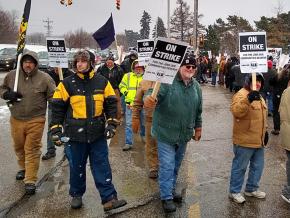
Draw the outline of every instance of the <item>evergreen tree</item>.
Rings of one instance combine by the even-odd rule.
[[[149,39],[150,31],[151,16],[144,10],[143,13],[142,17],[140,21],[141,28],[140,33],[141,40],[142,39]]]
[[[166,28],[165,28],[163,20],[159,17],[158,16],[157,21],[154,27],[152,35],[153,38],[160,37],[167,37],[166,30]],[[157,31],[157,35],[156,33]]]
[[[217,30],[213,25],[209,25],[207,29],[206,30],[206,39],[204,48],[207,52],[208,50],[212,51],[213,54],[218,55],[220,46],[220,41]]]
[[[170,37],[178,39],[182,41],[189,41],[189,38],[193,31],[193,16],[191,12],[190,13],[190,8],[187,4],[187,3],[182,0],[177,0],[176,5],[177,3],[177,5],[176,9],[175,9],[170,21],[171,26],[170,31],[171,29],[172,36]]]

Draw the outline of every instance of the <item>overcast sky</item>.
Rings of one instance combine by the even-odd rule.
[[[68,7],[61,5],[58,0],[32,0],[32,5],[28,29],[28,33],[37,32],[46,32],[44,25],[43,20],[47,18],[53,20],[53,35],[61,35],[66,32],[75,30],[81,27],[89,32],[93,32],[103,25],[109,17],[112,11],[115,27],[117,33],[122,33],[126,29],[131,29],[139,32],[140,28],[139,22],[145,9],[151,16],[154,23],[159,15],[167,27],[167,0],[121,0],[121,10],[117,11],[115,7],[115,0],[73,0],[73,5]],[[229,15],[236,15],[241,16],[247,19],[253,24],[253,20],[258,20],[262,16],[275,16],[279,2],[285,12],[290,10],[290,0],[199,0],[199,13],[204,15],[201,21],[204,25],[213,24],[216,19],[220,17],[224,19]],[[24,6],[26,0],[0,0],[0,7],[5,10],[16,10],[21,18]],[[176,0],[170,0],[171,4],[171,14],[176,6]],[[193,11],[193,0],[185,0],[190,6]]]

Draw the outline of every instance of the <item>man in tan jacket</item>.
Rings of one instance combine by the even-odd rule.
[[[149,178],[156,179],[158,176],[158,158],[157,143],[156,139],[152,137],[151,132],[152,122],[152,118],[154,109],[150,108],[145,108],[144,106],[145,118],[145,138],[146,136],[145,149],[147,162],[149,166]],[[143,101],[147,95],[151,94],[155,84],[155,82],[151,81],[142,80],[139,87],[138,87],[134,102],[132,108],[132,129],[133,133],[137,133],[140,127],[140,120],[142,115],[142,111],[144,103]],[[151,92],[147,92],[150,90],[151,88]]]
[[[40,156],[41,142],[45,121],[47,102],[52,96],[55,88],[55,83],[49,75],[38,70],[38,58],[36,53],[32,52],[26,52],[22,57],[20,63],[21,65],[19,75],[19,79],[17,92],[13,92],[14,83],[16,74],[15,70],[8,73],[5,78],[3,83],[0,87],[0,97],[8,101],[12,104],[9,108],[11,115],[10,121],[11,127],[11,133],[14,144],[14,148],[17,158],[20,170],[16,173],[16,180],[24,180],[26,193],[30,195],[34,194],[36,188],[35,184],[37,180],[37,174],[39,166]]]
[[[247,196],[259,198],[265,198],[266,193],[258,190],[259,186],[259,182],[263,172],[264,164],[264,147],[267,143],[268,139],[268,133],[266,132],[267,124],[267,108],[264,100],[258,91],[263,87],[264,79],[262,74],[257,74],[256,90],[253,90],[252,85],[252,77],[248,75],[244,87],[233,96],[231,107],[231,111],[233,115],[233,144],[234,158],[232,164],[230,183],[230,192],[229,197],[233,199],[236,203],[241,203],[245,202],[245,198],[241,193],[245,175],[248,166],[249,164],[249,172],[245,190],[245,195]]]
[[[280,134],[281,132],[281,146],[285,149],[287,157],[286,168],[287,179],[287,183],[282,191],[282,196],[281,194],[282,199],[286,201],[288,203],[290,203],[290,80],[288,83],[288,88],[283,92],[282,96],[279,110],[281,123]]]

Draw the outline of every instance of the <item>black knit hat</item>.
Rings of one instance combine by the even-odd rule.
[[[24,55],[21,62],[23,63],[25,61],[30,61],[34,63],[36,66],[37,62],[35,59],[35,58],[28,54],[27,54],[25,55]]]
[[[192,65],[196,66],[196,62],[195,57],[193,54],[187,53],[184,58],[182,63],[181,66],[188,65]]]

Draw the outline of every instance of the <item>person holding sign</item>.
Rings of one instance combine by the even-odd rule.
[[[55,92],[51,103],[52,109],[52,120],[50,124],[50,130],[55,144],[59,146],[65,142],[65,153],[69,162],[70,170],[70,188],[69,193],[72,197],[71,204],[71,208],[77,209],[82,207],[82,197],[86,189],[86,168],[88,156],[90,161],[91,171],[97,188],[100,194],[104,211],[110,210],[124,206],[127,202],[124,200],[118,200],[117,193],[112,182],[112,174],[108,156],[108,150],[107,139],[112,138],[115,134],[118,123],[116,119],[117,111],[117,100],[113,89],[109,81],[104,77],[94,72],[95,62],[94,54],[86,50],[81,50],[75,54],[73,65],[74,70],[76,73],[60,82]]]
[[[10,122],[11,126],[11,133],[13,140],[15,153],[17,157],[19,169],[18,173],[16,175],[16,180],[24,180],[26,194],[30,195],[35,194],[38,170],[39,166],[41,150],[41,140],[44,128],[46,111],[47,105],[47,101],[51,99],[53,95],[55,87],[55,83],[50,76],[43,72],[38,70],[38,58],[35,52],[31,51],[24,53],[20,61],[20,68],[17,93],[13,89],[16,72],[15,70],[8,73],[5,78],[3,83],[0,87],[0,95],[4,100],[8,100],[12,105],[9,107],[11,114]]]
[[[145,144],[145,149],[147,162],[149,166],[149,178],[154,179],[158,178],[158,161],[157,146],[157,142],[155,138],[151,136],[152,119],[154,110],[152,108],[148,108],[144,107],[144,100],[146,96],[150,95],[154,87],[155,83],[154,81],[142,80],[139,87],[138,87],[135,99],[132,108],[132,129],[133,133],[137,133],[140,127],[140,120],[142,115],[142,110],[144,110],[145,120],[145,135],[146,139]]]
[[[131,150],[133,146],[132,124],[132,108],[136,94],[138,88],[143,78],[144,68],[144,66],[140,66],[138,60],[135,60],[132,64],[132,72],[128,73],[124,75],[121,82],[119,86],[120,90],[121,93],[125,96],[126,110],[126,123],[125,136],[126,134],[125,144],[122,149],[125,151]],[[140,116],[140,134],[142,138],[142,140],[145,135],[145,130],[143,116]]]
[[[232,165],[230,181],[229,196],[234,201],[238,203],[244,203],[245,199],[241,192],[247,168],[249,164],[249,170],[245,193],[246,196],[255,197],[260,199],[265,198],[266,194],[258,189],[261,176],[262,176],[264,165],[264,147],[268,141],[268,134],[266,130],[267,126],[267,106],[262,96],[260,95],[259,90],[263,88],[264,80],[262,73],[257,73],[256,87],[252,88],[252,75],[246,77],[244,88],[238,91],[233,97],[231,105],[231,111],[233,115],[233,145],[234,157]]]
[[[164,212],[168,213],[176,211],[176,206],[174,202],[182,202],[182,195],[175,192],[176,183],[179,169],[186,151],[187,144],[192,138],[197,141],[199,141],[201,137],[202,125],[202,94],[200,86],[193,76],[196,74],[196,61],[193,55],[189,54],[186,54],[179,70],[174,79],[172,84],[161,84],[159,92],[156,99],[151,95],[146,97],[144,101],[144,107],[155,109],[153,116],[152,135],[157,139],[158,147],[159,171],[159,181],[160,193]]]

